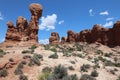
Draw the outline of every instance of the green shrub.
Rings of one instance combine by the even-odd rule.
[[[112,53],[105,53],[105,55],[103,56],[107,57],[111,57]]]
[[[68,80],[79,80],[76,74],[72,75],[70,75]]]
[[[34,54],[33,57],[41,59],[42,58],[44,57],[40,54]]]
[[[69,66],[68,69],[71,70],[76,70],[72,67],[74,66]]]
[[[70,61],[70,63],[75,64],[75,61]]]
[[[49,58],[58,59],[58,57],[57,53],[55,53],[51,55],[50,54]]]
[[[26,76],[22,74],[22,75],[19,76],[19,80],[28,80],[27,76]]]
[[[22,52],[23,54],[30,53],[32,52],[29,50],[23,50]]]
[[[38,78],[38,80],[48,80],[48,79],[51,75],[51,73],[49,72],[45,72],[41,74]],[[52,79],[51,78],[51,80],[52,80]]]
[[[29,55],[25,55],[24,54],[23,59],[31,58],[31,56]]]
[[[66,76],[67,76],[68,72],[67,74],[67,68],[63,67],[65,66],[59,65],[57,66],[55,66],[53,74],[54,74],[55,78],[60,79],[61,79]]]
[[[54,46],[54,48],[49,49],[54,52],[57,52],[57,50]]]
[[[26,65],[28,63],[25,61],[21,61],[21,64]]]
[[[10,58],[9,60],[10,62],[14,62],[13,58]]]
[[[98,77],[98,72],[95,70],[91,72],[91,76],[96,77]]]
[[[0,69],[0,77],[4,77],[8,76],[8,73],[6,69],[2,69],[1,71]]]
[[[48,44],[46,45],[44,45],[45,50],[49,50],[50,49],[50,45]]]
[[[96,53],[99,54],[103,55],[103,52],[101,50],[97,50]]]
[[[63,80],[79,80],[76,74],[68,76],[66,76],[61,79]]]
[[[117,67],[120,67],[120,63],[115,63],[116,68]]]
[[[21,68],[17,68],[14,72],[15,75],[19,75],[24,73],[23,72]]]
[[[42,69],[43,74],[44,73],[47,72],[51,72],[53,70],[49,67],[46,67]]]
[[[40,66],[41,63],[40,62],[38,58],[34,57],[31,59],[34,63],[35,64],[39,66]]]
[[[79,45],[76,45],[77,51],[82,51],[83,50],[83,46]]]
[[[6,55],[6,52],[1,49],[0,50],[0,57],[4,57],[2,56]]]
[[[91,76],[87,74],[83,74],[80,79],[81,80],[97,80]]]
[[[33,50],[37,48],[36,44],[35,46],[34,44],[33,47],[32,45],[30,49],[34,49]]]
[[[82,54],[77,54],[75,55],[81,58],[83,57]]]
[[[115,65],[112,61],[108,60],[105,61],[105,66],[115,66]]]
[[[80,70],[84,72],[88,72],[88,70],[91,66],[88,64],[83,64],[80,68]]]

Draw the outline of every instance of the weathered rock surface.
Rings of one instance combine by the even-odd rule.
[[[120,34],[119,36],[120,32],[120,21],[117,21],[113,26],[113,28],[104,28],[97,24],[93,26],[93,28],[91,30],[89,29],[84,30],[79,32],[80,33],[73,32],[75,31],[69,30],[67,33],[67,39],[64,37],[61,38],[61,43],[67,43],[65,42],[70,43],[83,42],[92,43],[96,43],[96,42],[100,43],[104,45],[112,46],[116,46],[120,45]],[[56,42],[56,37],[52,36],[50,38],[50,43],[54,42],[55,40]]]
[[[114,28],[104,28],[97,24],[93,26],[94,27],[90,30],[89,28],[89,30],[85,30],[81,31],[78,33],[76,33],[72,31],[71,30],[67,32],[68,36],[67,38],[67,42],[71,42],[69,43],[74,42],[81,42],[96,43],[97,42],[103,44],[103,45],[114,46],[120,45],[120,34],[119,36],[120,32],[120,21],[119,21],[115,23],[113,27]]]
[[[52,44],[59,44],[60,42],[60,38],[58,33],[57,32],[53,32],[52,31],[51,36],[49,39],[49,43]]]
[[[28,23],[26,18],[22,17],[23,16],[19,16],[16,22],[16,26],[14,26],[14,24],[12,22],[8,21],[7,24],[8,27],[5,40],[5,43],[12,43],[17,42],[15,43],[23,42],[27,42],[38,43],[38,29],[39,29],[38,25],[39,19],[42,15],[42,6],[39,4],[33,3],[30,5],[31,19],[29,23]]]
[[[62,45],[63,44],[66,43],[67,38],[66,37],[62,37],[61,40]]]

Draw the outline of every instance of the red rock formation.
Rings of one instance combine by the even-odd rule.
[[[66,41],[71,43],[76,42],[77,38],[77,34],[71,30],[70,29],[67,33],[68,37],[67,35],[67,40]]]
[[[52,44],[59,44],[60,42],[60,38],[58,33],[57,32],[53,32],[52,31],[51,36],[49,39],[49,43]]]
[[[94,25],[92,29],[90,30],[85,30],[78,32],[80,33],[75,33],[75,32],[70,30],[67,32],[68,36],[67,37],[67,41],[65,42],[71,42],[69,43],[77,42],[81,42],[96,43],[97,42],[103,44],[104,45],[113,46],[120,45],[120,34],[119,36],[120,32],[120,21],[119,21],[115,23],[113,27],[114,28],[103,28],[99,25],[98,24]]]
[[[19,16],[16,22],[16,27],[14,26],[12,22],[9,21],[7,24],[8,25],[8,29],[6,34],[5,43],[10,43],[14,42],[12,43],[16,42],[17,43],[22,42],[26,42],[30,41],[28,42],[38,43],[38,29],[39,29],[38,25],[39,19],[42,15],[42,6],[39,4],[34,3],[30,5],[31,19],[29,23],[29,25],[27,21],[24,17],[20,16]]]
[[[61,43],[64,44],[66,42],[67,38],[66,37],[62,37],[61,39]]]

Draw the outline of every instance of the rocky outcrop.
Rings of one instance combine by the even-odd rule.
[[[67,38],[66,37],[62,37],[61,40],[62,45],[63,44],[66,43]]]
[[[77,34],[71,30],[70,29],[67,33],[68,36],[67,37],[66,43],[67,42],[73,43],[76,42],[77,36]]]
[[[58,33],[57,32],[53,32],[52,31],[51,36],[49,39],[49,43],[52,44],[59,44],[60,42],[60,38]]]
[[[16,26],[14,26],[14,24],[12,22],[8,21],[7,24],[8,27],[5,40],[5,43],[12,43],[27,42],[38,43],[38,29],[39,29],[38,25],[39,19],[42,15],[42,6],[39,4],[33,3],[30,5],[31,19],[29,23],[28,23],[26,18],[25,18],[21,16],[20,15],[16,21]]]
[[[120,32],[120,21],[117,21],[113,26],[113,28],[104,28],[97,24],[93,26],[93,27],[90,31],[90,29],[83,30],[78,33],[74,32],[75,31],[69,30],[67,33],[67,39],[64,37],[61,38],[61,42],[62,44],[67,43],[71,43],[82,42],[93,43],[97,43],[95,42],[100,43],[104,45],[111,46],[115,46],[120,45],[120,34],[119,36]],[[56,37],[51,36],[50,39],[50,43],[51,43],[55,41],[56,41]]]

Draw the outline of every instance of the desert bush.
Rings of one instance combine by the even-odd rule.
[[[75,61],[70,61],[70,63],[75,64]]]
[[[68,80],[79,80],[76,74],[72,75],[70,75]]]
[[[14,72],[15,75],[19,75],[24,73],[23,72],[21,68],[16,68],[16,70]]]
[[[114,75],[115,75],[115,71],[114,70],[110,70],[110,73]]]
[[[81,58],[83,58],[83,55],[81,54],[77,54],[75,55]]]
[[[38,80],[49,80],[47,79],[51,76],[51,73],[49,72],[43,72],[38,78]],[[50,80],[54,80],[52,79],[48,79]]]
[[[83,64],[80,68],[80,70],[84,72],[88,72],[88,70],[91,66],[88,64]]]
[[[19,80],[28,80],[27,76],[26,76],[22,74],[22,75],[19,76]]]
[[[25,61],[21,61],[21,64],[26,65],[28,63]]]
[[[72,67],[74,66],[69,66],[68,69],[71,70],[76,70]]]
[[[117,67],[120,67],[120,63],[115,63],[116,68]]]
[[[103,55],[103,52],[101,50],[97,50],[96,53],[99,54]]]
[[[0,49],[0,57],[3,57],[6,53],[4,50]]]
[[[41,62],[40,64],[39,58],[35,57],[34,57],[31,59],[34,63],[35,64],[39,66],[40,66]]]
[[[91,72],[91,76],[96,77],[98,77],[98,72],[95,70]]]
[[[58,59],[58,57],[57,53],[55,53],[51,55],[50,54],[49,58]]]
[[[57,49],[54,47],[50,49],[51,51],[56,52],[57,52]]]
[[[50,49],[50,45],[48,44],[46,45],[44,45],[45,50],[49,50]]]
[[[105,53],[105,55],[103,56],[107,57],[111,57],[112,53]]]
[[[80,79],[81,80],[97,80],[91,76],[87,74],[83,74]]]
[[[4,77],[8,76],[8,73],[6,69],[2,69],[1,71],[0,69],[0,77]]]
[[[30,47],[30,49],[34,49],[33,50],[37,48],[37,47],[38,46],[34,45]]]
[[[12,58],[9,59],[10,62],[14,62],[14,59]]]
[[[100,60],[98,58],[94,58],[94,63],[96,63]]]
[[[60,79],[61,79],[66,76],[67,76],[68,72],[67,74],[67,68],[63,67],[65,66],[59,65],[57,66],[55,66],[53,74],[54,74],[55,78]]]
[[[72,75],[71,75],[63,77],[62,80],[79,80],[76,74]]]
[[[98,58],[100,61],[105,62],[107,60],[101,56],[98,56]]]
[[[44,57],[40,54],[34,54],[33,57],[41,59]]]
[[[49,67],[46,67],[42,69],[43,74],[45,72],[51,72],[53,70]]]
[[[83,50],[83,46],[78,44],[75,44],[77,51],[82,51]]]
[[[115,66],[115,65],[112,61],[108,60],[105,61],[105,66]]]
[[[31,56],[29,55],[25,55],[24,54],[23,59],[31,58]]]
[[[29,50],[24,50],[23,49],[22,54],[31,53],[31,51]]]

